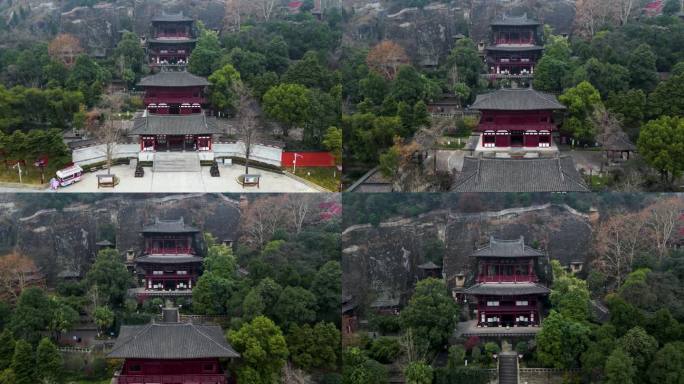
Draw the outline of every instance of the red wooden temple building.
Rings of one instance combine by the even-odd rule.
[[[155,219],[155,222],[144,227],[141,233],[144,239],[144,248],[143,255],[134,260],[135,270],[142,283],[142,287],[134,290],[139,302],[151,297],[168,297],[191,296],[193,288],[200,274],[203,259],[199,242],[200,230],[186,224],[182,218],[178,220],[163,220]]]
[[[142,152],[167,151],[211,151],[212,147],[213,136],[221,133],[217,126],[216,118],[207,116],[205,109],[209,104],[204,90],[209,84],[206,79],[196,76],[185,71],[164,71],[144,78],[137,85],[145,90],[143,102],[146,110],[134,120],[134,125],[129,134],[139,136],[140,148]]]
[[[518,17],[503,15],[491,23],[491,34],[490,45],[486,47],[486,61],[490,77],[494,79],[503,78],[529,78],[533,76],[536,63],[542,57],[543,45],[540,28],[542,24],[536,20],[530,19],[525,14]]]
[[[119,335],[112,350],[107,357],[113,359],[124,359],[121,370],[115,373],[112,384],[223,384],[236,383],[222,367],[222,361],[241,357],[227,342],[220,326],[214,325],[201,325],[190,322],[182,322],[177,308],[162,308],[162,316],[160,321],[154,320],[147,325],[121,326]]]
[[[557,128],[553,112],[566,109],[564,105],[560,104],[554,95],[539,92],[529,88],[512,88],[508,89],[500,89],[494,92],[478,95],[470,109],[481,111],[481,118],[477,129],[482,133],[477,149],[481,151],[516,148],[540,148],[555,149],[552,138],[552,134]]]
[[[502,240],[491,237],[488,245],[475,251],[472,255],[477,261],[477,266],[476,284],[464,290],[464,294],[474,299],[477,309],[477,327],[495,327],[538,326],[541,322],[542,299],[550,292],[548,288],[540,284],[537,273],[539,257],[545,257],[543,252],[525,245],[523,236],[516,240]]]
[[[167,14],[163,13],[155,17],[151,20],[152,25],[147,43],[148,58],[150,66],[153,70],[164,68],[184,69],[186,66],[191,53],[197,41],[193,18],[185,17],[182,12],[177,14]]]

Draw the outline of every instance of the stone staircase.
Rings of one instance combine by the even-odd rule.
[[[158,152],[154,154],[153,167],[153,172],[200,172],[201,169],[200,161],[197,152]]]
[[[501,352],[498,357],[498,384],[518,384],[518,357],[516,352]]]

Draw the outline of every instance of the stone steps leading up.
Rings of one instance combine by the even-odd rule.
[[[498,380],[499,384],[518,384],[518,368],[517,353],[504,352],[499,354],[498,359]]]
[[[200,161],[197,153],[193,152],[158,152],[154,154],[153,168],[153,172],[200,172],[201,168]]]

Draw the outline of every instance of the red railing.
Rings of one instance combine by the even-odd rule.
[[[480,313],[484,312],[488,314],[491,313],[501,314],[522,315],[527,315],[529,318],[529,314],[532,310],[536,316],[537,306],[517,306],[513,305],[505,306],[485,306],[478,306],[478,312]]]
[[[145,279],[154,281],[157,280],[164,280],[168,281],[168,280],[180,282],[185,283],[187,283],[190,279],[194,281],[195,279],[195,274],[179,275],[174,274],[174,275],[168,274],[170,275],[145,275]]]
[[[538,280],[535,275],[495,275],[491,276],[487,275],[481,275],[477,277],[477,282],[537,282]]]
[[[146,254],[194,254],[194,250],[191,248],[179,247],[176,247],[172,248],[147,248],[146,250]]]
[[[168,104],[181,104],[185,103],[194,104],[206,104],[208,99],[200,97],[176,96],[161,96],[159,97],[144,97],[144,104],[147,105],[154,103],[155,104],[165,103]]]
[[[114,377],[114,383],[119,384],[165,384],[186,383],[209,384],[227,384],[227,378],[222,374],[186,374],[184,375],[122,375]]]

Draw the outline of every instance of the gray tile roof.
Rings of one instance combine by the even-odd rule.
[[[185,38],[177,39],[170,39],[166,38],[168,39],[151,39],[147,40],[148,43],[155,44],[171,44],[176,45],[184,43],[193,44],[197,42],[197,39],[189,39]]]
[[[435,262],[430,261],[429,262],[419,265],[418,268],[421,269],[429,270],[434,269],[440,269],[442,268],[434,263]]]
[[[535,283],[480,283],[467,288],[464,292],[465,294],[478,295],[506,296],[525,295],[544,294],[549,294],[550,290],[546,287]]]
[[[202,134],[222,134],[219,128],[215,117],[207,117],[204,113],[181,115],[183,114],[167,114],[169,115],[147,113],[143,116],[139,116],[134,119],[133,128],[129,133],[133,135],[143,135],[147,134],[156,135],[160,134],[171,135]]]
[[[465,157],[461,173],[457,175],[451,188],[451,192],[588,192],[589,190],[575,166],[572,158],[568,156],[548,157],[519,159],[499,158]]]
[[[347,189],[346,192],[374,193],[387,192],[392,192],[393,188],[391,182],[385,178],[379,170],[379,167],[375,167],[362,176]]]
[[[554,95],[541,92],[528,88],[505,88],[489,93],[477,95],[476,100],[470,108],[476,110],[514,110],[518,111],[527,110],[563,110],[567,108],[564,105],[559,103]]]
[[[492,26],[537,26],[542,24],[537,20],[528,18],[527,13],[522,14],[524,15],[518,16],[511,16],[504,14],[489,24]]]
[[[153,264],[178,264],[195,263],[199,263],[203,261],[204,258],[188,254],[156,254],[137,258],[135,263]]]
[[[217,357],[222,358],[233,358],[241,356],[226,341],[221,327],[210,325],[197,325],[190,323],[153,323],[147,325],[139,326],[121,326],[120,333],[112,350],[108,355],[109,358],[173,359],[187,359]]]
[[[199,229],[189,225],[186,225],[183,217],[176,220],[162,220],[156,217],[154,223],[147,225],[143,227],[142,233],[197,233],[201,231]]]
[[[498,45],[494,46],[487,46],[485,50],[492,51],[515,52],[540,51],[544,49],[542,46],[532,45],[527,46],[513,45]]]
[[[370,304],[371,309],[372,308],[383,308],[398,307],[400,303],[400,298],[398,297],[380,297]]]
[[[524,237],[514,240],[507,240],[497,239],[491,236],[488,245],[473,252],[472,257],[537,257],[544,256],[544,253],[524,244]]]
[[[181,12],[174,14],[169,14],[162,12],[161,15],[154,16],[151,20],[153,22],[183,22],[194,21],[194,19],[184,15],[183,12]]]
[[[185,87],[204,86],[208,86],[209,82],[205,78],[194,75],[186,71],[161,71],[159,73],[142,78],[138,84],[138,86],[145,87],[151,86],[158,87]]]

